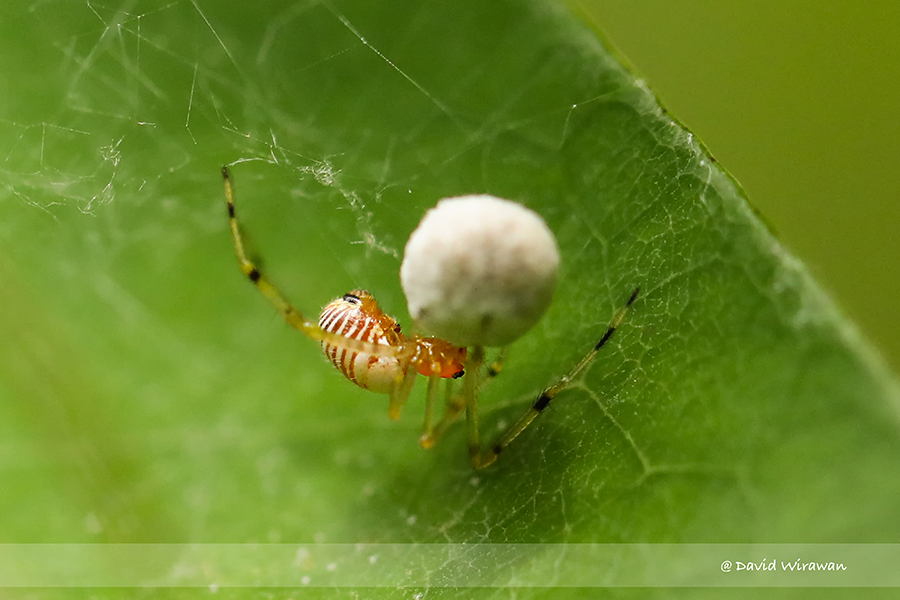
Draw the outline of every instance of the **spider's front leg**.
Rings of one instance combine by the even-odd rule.
[[[534,422],[537,417],[548,407],[557,394],[566,389],[582,370],[586,368],[595,358],[599,350],[607,343],[623,320],[628,310],[638,297],[639,288],[635,288],[627,302],[614,317],[604,334],[587,355],[568,373],[553,385],[541,392],[529,408],[522,415],[513,426],[498,437],[488,450],[482,453],[478,442],[477,419],[474,426],[470,423],[469,449],[473,467],[477,469],[491,465],[496,461],[500,453]],[[467,394],[466,403],[470,401]]]

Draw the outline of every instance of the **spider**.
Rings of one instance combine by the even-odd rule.
[[[494,463],[502,451],[526,429],[594,358],[611,337],[638,296],[639,289],[634,290],[623,307],[617,312],[604,334],[584,358],[556,383],[542,391],[520,418],[483,451],[478,430],[477,401],[480,373],[485,364],[485,347],[476,345],[470,351],[439,338],[403,334],[397,321],[381,310],[372,294],[364,290],[354,290],[334,300],[324,307],[317,322],[310,321],[288,301],[247,256],[236,213],[234,185],[227,167],[221,167],[231,236],[241,271],[269,301],[290,325],[321,344],[326,356],[345,377],[362,388],[389,396],[389,418],[398,420],[418,374],[428,378],[423,429],[419,441],[423,448],[431,448],[464,409],[466,413],[468,450],[473,468],[481,469]],[[440,393],[441,379],[446,380],[444,415],[435,424],[434,414]],[[487,378],[499,374],[505,355],[504,348],[495,363],[487,367]],[[455,381],[463,378],[462,395],[455,391]]]

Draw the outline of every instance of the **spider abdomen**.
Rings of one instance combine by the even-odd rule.
[[[381,345],[398,346],[402,341],[398,326],[394,320],[379,309],[371,295],[362,291],[354,291],[329,303],[322,311],[318,323],[319,327],[328,332],[338,334],[349,339]],[[368,352],[339,347],[326,341],[321,344],[326,356],[345,377],[360,387],[378,393],[390,393],[392,388],[403,379],[404,369],[400,359],[392,357],[376,356]]]

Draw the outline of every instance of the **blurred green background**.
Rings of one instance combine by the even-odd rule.
[[[11,3],[0,22],[0,200],[0,533],[3,541],[566,541],[891,541],[900,537],[897,513],[900,404],[894,383],[832,310],[802,266],[760,227],[733,184],[608,54],[593,32],[549,0],[262,2],[124,0],[108,3]],[[746,187],[751,201],[898,364],[892,337],[894,288],[889,174],[891,57],[869,55],[898,45],[886,36],[897,19],[823,12],[818,6],[744,5],[586,4],[576,6],[616,43],[672,111]],[[459,426],[430,454],[416,446],[423,404],[412,401],[400,423],[387,421],[385,401],[352,387],[326,364],[319,347],[287,328],[238,273],[227,234],[219,167],[233,163],[242,220],[274,281],[310,314],[337,294],[364,285],[407,325],[397,274],[404,241],[424,210],[442,196],[481,190],[521,200],[545,216],[561,242],[565,268],[557,297],[542,324],[516,344],[504,375],[482,391],[484,430],[499,429],[583,355],[635,284],[643,294],[615,339],[576,388],[489,473],[472,475]],[[883,26],[882,40],[865,28]]]
[[[671,113],[701,139],[711,152],[738,180],[751,200],[782,241],[801,258],[887,358],[895,373],[900,365],[900,238],[896,230],[900,223],[900,2],[877,0],[863,4],[846,2],[730,0],[682,0],[675,2],[628,0],[574,0],[570,1],[617,47]]]

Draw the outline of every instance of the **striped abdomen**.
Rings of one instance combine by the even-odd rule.
[[[371,295],[363,291],[354,291],[329,303],[323,310],[319,318],[318,324],[323,330],[355,340],[397,347],[403,340],[399,327],[393,319],[380,310]],[[404,373],[398,358],[375,356],[366,352],[342,348],[328,342],[322,342],[324,352],[338,370],[354,383],[361,387],[377,393],[390,393],[392,386],[402,379]]]

